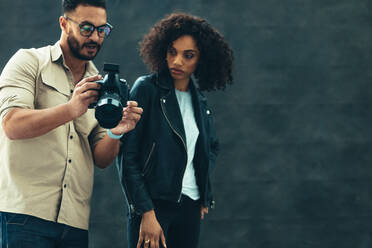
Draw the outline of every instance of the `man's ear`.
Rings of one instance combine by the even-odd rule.
[[[59,22],[61,30],[66,33],[68,33],[67,30],[67,20],[64,16],[60,16],[59,18]]]

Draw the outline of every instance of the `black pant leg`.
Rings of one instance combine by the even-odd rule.
[[[195,201],[186,196],[183,196],[181,203],[177,212],[177,215],[175,219],[171,224],[168,229],[167,248],[197,248],[200,234],[200,229],[201,219],[200,210],[201,204],[199,200]]]

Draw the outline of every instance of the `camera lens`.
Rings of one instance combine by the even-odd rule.
[[[98,101],[95,111],[95,116],[97,120],[103,128],[107,128],[107,129],[116,127],[121,120],[122,118],[122,113],[123,107],[120,101],[120,97],[116,94],[105,93],[102,98]]]
[[[90,107],[95,107],[95,116],[97,120],[101,127],[109,129],[117,126],[121,120],[123,115],[123,108],[126,104],[128,97],[128,85],[125,80],[119,79],[119,65],[104,63],[104,71],[107,73],[102,80],[97,81],[101,86],[99,90],[99,95],[97,103],[93,103]]]

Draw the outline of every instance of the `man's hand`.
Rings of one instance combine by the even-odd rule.
[[[138,107],[138,103],[134,101],[128,101],[127,104],[127,108],[126,106],[123,110],[123,115],[122,119],[118,125],[114,128],[110,130],[113,134],[120,135],[128,132],[135,128],[136,124],[140,120],[143,109],[140,107]]]
[[[162,229],[156,218],[154,210],[152,210],[143,214],[142,217],[139,234],[139,239],[137,244],[137,248],[141,248],[142,242],[144,248],[159,248],[159,241],[161,240],[163,247],[166,247],[165,237]]]
[[[12,140],[34,138],[43,135],[52,130],[80,116],[86,112],[90,103],[94,102],[98,95],[99,84],[93,82],[103,78],[99,75],[89,77],[84,79],[76,85],[73,95],[69,102],[53,107],[42,109],[29,109],[13,108],[5,115],[2,122],[2,126],[7,137]]]
[[[89,77],[85,78],[78,83],[76,85],[72,97],[68,103],[70,113],[73,118],[74,119],[81,116],[82,115],[87,112],[89,105],[97,100],[98,94],[98,90],[101,86],[97,83],[94,82],[103,78],[102,77],[101,75],[96,75]]]

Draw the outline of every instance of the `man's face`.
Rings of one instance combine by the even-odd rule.
[[[106,10],[102,8],[90,6],[80,5],[72,12],[65,15],[71,19],[67,19],[68,25],[68,35],[67,40],[69,48],[73,56],[81,60],[90,60],[94,59],[103,44],[104,38],[99,36],[97,29],[88,37],[82,36],[80,29],[79,24],[91,24],[97,27],[104,25],[107,21]]]

